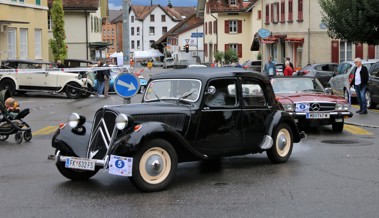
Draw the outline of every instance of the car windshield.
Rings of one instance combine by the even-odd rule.
[[[322,86],[318,81],[313,78],[276,78],[271,81],[275,93],[287,93],[296,92],[307,91],[324,92],[324,90]]]
[[[184,101],[192,102],[196,102],[199,98],[201,86],[201,81],[193,79],[164,79],[160,80],[157,80],[150,82],[146,90],[147,90],[145,94],[144,99],[146,101],[169,100],[176,100],[180,99]]]

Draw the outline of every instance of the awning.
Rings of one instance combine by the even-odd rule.
[[[261,42],[264,44],[272,44],[278,41],[278,38],[272,37],[267,37],[269,38],[265,38],[261,39]]]
[[[98,49],[109,47],[107,46],[113,45],[113,44],[105,42],[91,42],[90,44],[89,42],[89,47],[100,48]]]
[[[299,43],[303,43],[304,42],[304,38],[300,37],[302,38],[298,37],[300,38],[293,37],[289,37],[284,39],[286,40],[284,41],[288,42]]]

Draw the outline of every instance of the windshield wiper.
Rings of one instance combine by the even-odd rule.
[[[189,97],[195,92],[198,90],[193,90],[193,91],[189,93],[182,96],[178,99],[178,103],[183,101],[185,99]]]

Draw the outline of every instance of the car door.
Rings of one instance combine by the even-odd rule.
[[[373,70],[370,70],[369,81],[369,91],[371,94],[371,101],[374,103],[379,103],[379,64],[375,64],[373,67]]]
[[[265,84],[258,80],[251,78],[246,78],[242,77],[240,80],[241,84],[242,96],[241,100],[242,104],[242,120],[241,124],[242,134],[242,144],[247,150],[252,151],[256,151],[260,149],[259,144],[260,146],[263,141],[265,133],[265,127],[266,119],[271,112],[271,105],[268,104],[267,93],[266,94]]]
[[[337,93],[335,94],[344,95],[344,89],[346,81],[349,75],[350,69],[352,68],[352,64],[348,63],[344,63],[342,66],[342,67],[338,73],[338,75],[336,77],[336,89]]]
[[[237,86],[237,78],[223,78],[221,79],[214,79],[208,82],[205,90],[215,88],[216,92],[213,94],[204,94],[201,105],[201,110],[200,121],[198,125],[197,140],[194,145],[199,150],[211,157],[212,156],[218,156],[230,154],[239,151],[241,148],[241,143],[242,133],[240,127],[241,107],[237,93],[238,93]]]
[[[48,73],[46,70],[42,69],[31,72],[30,72],[29,76],[28,74],[29,84],[29,89],[33,89],[40,90],[46,89],[43,87],[47,87],[48,86],[47,81],[47,77]]]
[[[333,74],[334,73],[330,71],[329,64],[319,64],[321,65],[317,65],[315,68],[316,71],[315,76],[321,83],[324,87],[329,87],[329,81]]]

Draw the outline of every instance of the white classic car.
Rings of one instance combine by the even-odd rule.
[[[13,94],[16,92],[21,93],[25,93],[29,91],[42,91],[61,92],[65,92],[68,98],[76,99],[82,97],[89,97],[94,86],[92,81],[86,78],[83,78],[83,74],[78,73],[70,69],[47,68],[45,69],[0,69],[0,90],[8,89]]]

